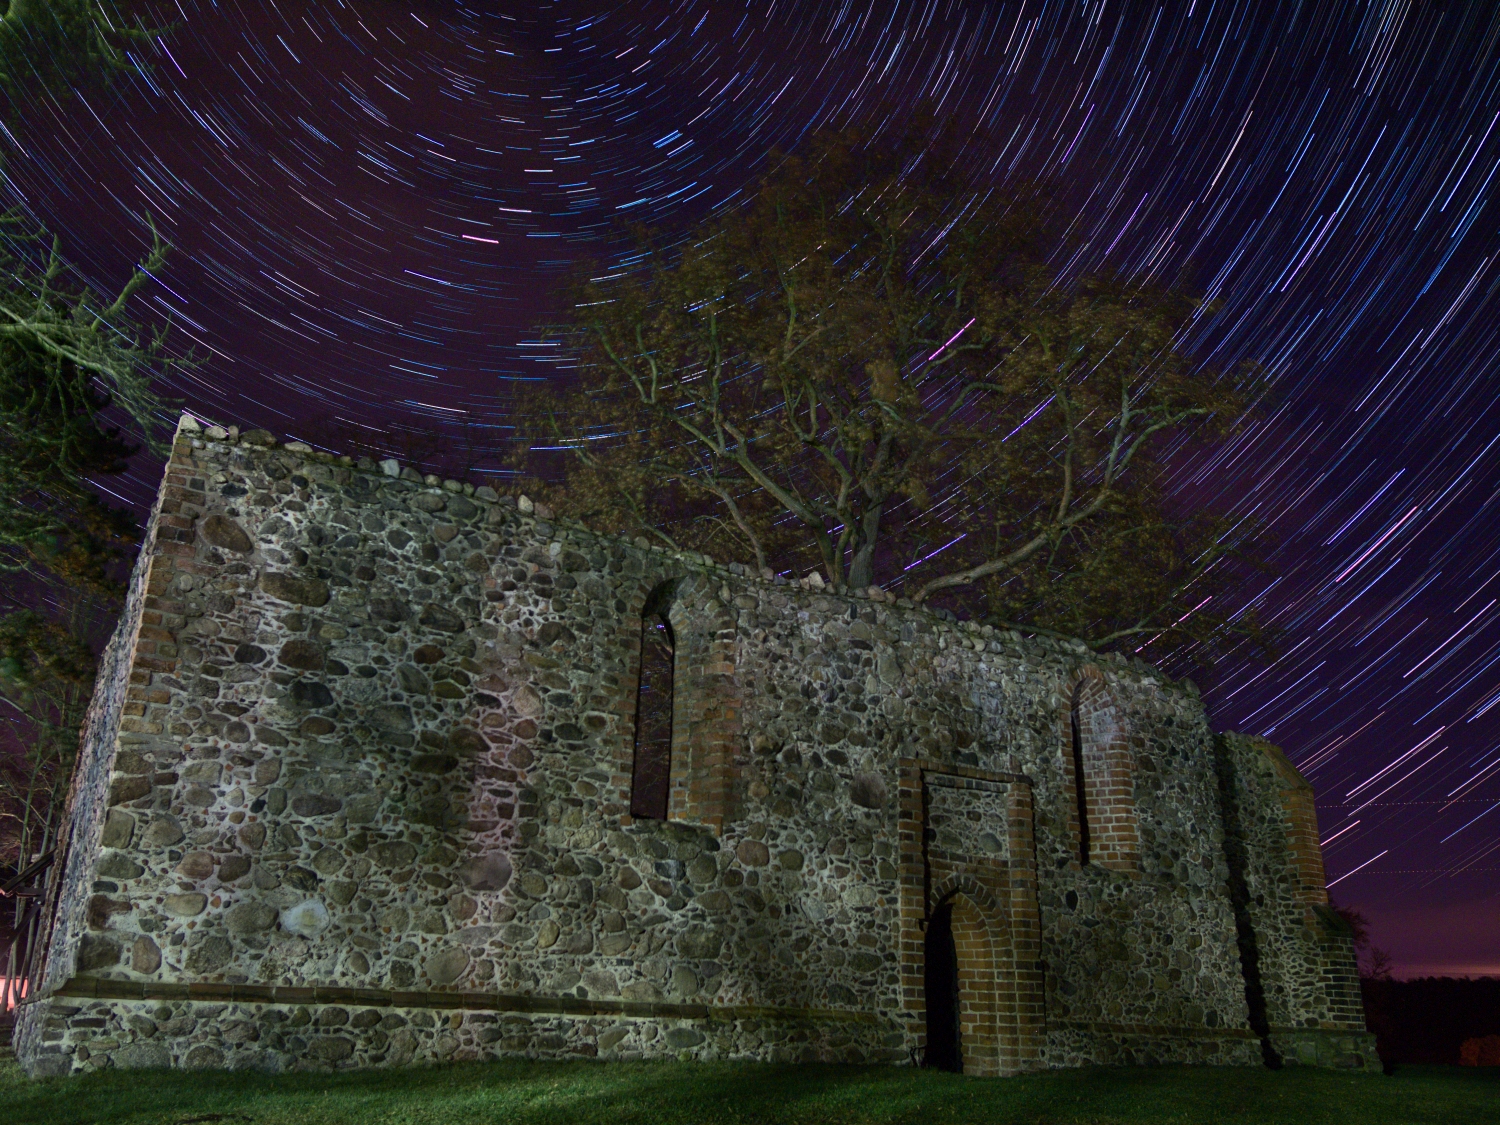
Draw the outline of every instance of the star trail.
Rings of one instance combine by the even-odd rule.
[[[148,70],[109,89],[30,105],[8,138],[7,192],[61,238],[85,278],[116,288],[145,246],[148,213],[176,249],[139,309],[206,360],[170,390],[207,419],[258,424],[295,437],[321,418],[391,436],[432,428],[471,451],[475,474],[504,472],[498,455],[516,436],[506,401],[517,381],[559,377],[566,361],[539,336],[557,281],[582,258],[628,270],[615,235],[625,222],[684,224],[735,204],[766,156],[823,126],[901,127],[902,108],[924,106],[959,125],[974,182],[1048,181],[1075,215],[1058,276],[1105,268],[1157,282],[1187,276],[1209,298],[1190,343],[1208,364],[1262,363],[1272,394],[1237,439],[1212,451],[1182,451],[1170,487],[1265,525],[1272,571],[1239,594],[1285,634],[1276,664],[1231,659],[1195,672],[1216,723],[1280,743],[1315,785],[1333,895],[1366,910],[1403,971],[1500,973],[1500,702],[1500,210],[1500,14],[1485,5],[1107,2],[570,0],[484,4],[182,0],[141,9],[175,30],[144,58]],[[155,489],[155,466],[141,465],[122,489],[138,506]]]

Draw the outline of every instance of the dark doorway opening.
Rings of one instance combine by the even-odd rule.
[[[925,984],[927,1045],[923,1063],[926,1067],[956,1072],[962,1072],[958,964],[952,928],[952,903],[943,903],[929,919],[925,941]]]

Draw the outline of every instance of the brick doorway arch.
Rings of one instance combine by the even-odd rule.
[[[1030,781],[1024,775],[995,773],[906,759],[902,764],[901,813],[904,824],[902,839],[903,986],[909,999],[909,1031],[926,1065],[959,1069],[970,1075],[1002,1075],[1038,1066],[1044,1023]],[[949,957],[948,967],[933,965],[929,984],[929,956]]]
[[[961,890],[948,895],[930,917],[925,945],[928,959],[925,968],[927,1033],[926,1066],[973,1075],[994,1075],[1001,1072],[998,1003],[1002,988],[996,972],[994,931],[997,920]]]

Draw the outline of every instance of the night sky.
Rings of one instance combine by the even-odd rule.
[[[1045,178],[1078,214],[1060,274],[1105,267],[1160,281],[1189,274],[1220,307],[1192,341],[1198,355],[1220,367],[1258,358],[1274,380],[1275,402],[1230,445],[1180,465],[1176,488],[1266,523],[1274,573],[1240,593],[1286,632],[1282,658],[1272,666],[1230,661],[1197,674],[1216,725],[1266,736],[1284,747],[1317,788],[1332,894],[1365,911],[1400,973],[1500,973],[1500,344],[1500,15],[1495,5],[1337,4],[972,2],[568,0],[477,5],[183,0],[143,9],[178,25],[144,76],[58,103],[32,103],[12,138],[8,185],[100,288],[117,288],[147,244],[141,216],[149,211],[177,249],[137,310],[207,360],[170,390],[202,417],[311,437],[314,419],[344,418],[400,444],[403,430],[441,427],[452,444],[498,454],[513,437],[505,399],[516,380],[559,377],[558,355],[538,339],[555,283],[578,258],[610,259],[610,233],[624,219],[686,224],[735,203],[768,151],[825,124],[899,128],[903,109],[925,104],[959,123],[976,181]],[[155,490],[158,467],[142,461],[131,479],[106,483],[137,507]]]

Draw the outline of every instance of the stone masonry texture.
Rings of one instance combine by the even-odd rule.
[[[974,1075],[1100,1063],[1371,1064],[1349,934],[1328,908],[1310,789],[1275,746],[1211,731],[1196,691],[1138,662],[950,620],[873,590],[854,598],[559,523],[524,498],[277,443],[270,433],[204,430],[188,418],[180,426],[125,615],[105,660],[49,893],[52,936],[42,987],[19,1015],[16,1051],[31,1075],[136,1066],[334,1068],[497,1057],[677,1057],[918,1063],[926,1044],[926,922],[951,903],[963,1068]],[[669,813],[664,822],[629,815],[644,606],[666,607],[674,638]]]

